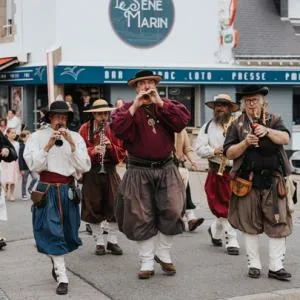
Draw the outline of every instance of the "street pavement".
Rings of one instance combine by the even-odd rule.
[[[294,215],[294,231],[287,241],[286,269],[292,273],[293,277],[290,282],[281,282],[267,277],[268,267],[268,247],[266,235],[262,235],[260,241],[263,266],[261,279],[251,279],[247,277],[247,260],[242,235],[238,233],[241,248],[239,256],[230,256],[226,254],[224,248],[216,248],[211,245],[207,230],[213,219],[212,215],[208,208],[204,191],[206,172],[191,172],[190,180],[193,199],[197,205],[196,214],[205,218],[205,222],[194,232],[186,232],[178,236],[172,251],[172,257],[177,269],[177,274],[171,277],[164,275],[157,263],[155,267],[155,276],[148,280],[138,280],[137,275],[139,265],[135,243],[126,239],[124,235],[120,234],[119,242],[124,252],[124,256],[114,256],[110,255],[100,256],[93,255],[95,246],[92,237],[85,232],[85,224],[82,223],[80,235],[84,244],[80,249],[66,256],[66,261],[70,283],[68,296],[56,296],[55,291],[56,285],[51,276],[51,267],[50,259],[45,255],[37,253],[33,239],[31,221],[31,202],[19,200],[13,203],[7,202],[9,221],[0,223],[0,230],[7,236],[8,244],[5,250],[0,251],[0,300],[51,299],[95,299],[146,300],[151,299],[174,300],[191,299],[204,300],[221,299],[234,300],[300,299],[300,255],[299,251],[300,231],[300,211],[299,204]],[[295,176],[296,181],[300,184],[300,176]]]

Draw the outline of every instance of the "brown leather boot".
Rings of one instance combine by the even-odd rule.
[[[175,275],[176,271],[176,266],[172,263],[166,263],[159,259],[159,257],[155,255],[154,258],[156,262],[160,264],[163,271],[168,275]]]
[[[154,271],[152,270],[147,270],[143,271],[139,271],[138,276],[139,279],[148,279],[154,275]]]
[[[106,253],[106,251],[104,245],[96,245],[96,247],[95,254],[98,255],[105,255]]]

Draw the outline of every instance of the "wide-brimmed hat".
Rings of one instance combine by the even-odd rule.
[[[96,112],[107,112],[112,111],[116,109],[115,107],[110,107],[107,101],[106,101],[102,99],[99,99],[94,101],[90,109],[83,111],[86,112],[91,112],[89,113]]]
[[[134,78],[133,78],[127,81],[129,86],[133,86],[139,81],[148,79],[149,80],[154,80],[157,84],[162,78],[163,77],[159,75],[155,75],[151,70],[141,70],[135,74]]]
[[[49,108],[47,105],[47,107],[41,108],[41,110],[44,114],[48,122],[49,120],[49,114],[67,114],[68,116],[68,121],[71,121],[73,118],[73,112],[69,110],[69,107],[65,101],[59,100],[55,100],[57,101],[52,102]]]
[[[227,104],[231,106],[231,111],[234,112],[238,111],[239,109],[239,105],[233,101],[231,97],[229,95],[225,94],[217,94],[219,95],[215,96],[213,101],[209,101],[205,103],[209,108],[214,109],[215,105],[219,103],[223,103]]]
[[[269,90],[268,87],[263,86],[259,85],[247,85],[243,87],[242,87],[241,91],[237,92],[236,93],[236,98],[239,100],[243,98],[245,96],[249,96],[257,94],[260,94],[264,96],[268,94]]]

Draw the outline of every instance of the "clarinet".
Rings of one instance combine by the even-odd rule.
[[[101,122],[100,124],[99,137],[99,145],[101,148],[105,147],[104,141],[105,133],[105,122]],[[107,172],[105,171],[104,162],[104,158],[105,154],[101,155],[100,165],[100,169],[98,173],[99,174],[106,174]]]

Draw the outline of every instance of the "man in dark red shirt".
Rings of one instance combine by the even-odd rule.
[[[99,99],[93,103],[90,109],[84,112],[91,113],[93,117],[87,122],[82,125],[79,132],[85,141],[92,165],[90,171],[83,175],[83,197],[81,213],[81,219],[89,224],[92,230],[94,238],[96,242],[96,246],[95,255],[103,255],[107,252],[116,255],[122,255],[124,251],[118,246],[117,234],[118,230],[114,214],[114,202],[121,179],[116,170],[116,165],[125,157],[125,152],[122,147],[122,142],[114,136],[110,129],[108,121],[110,112],[115,109],[110,107],[105,100]],[[108,223],[108,232],[106,249],[101,223],[105,219]]]
[[[160,264],[163,271],[169,275],[173,275],[177,272],[170,256],[170,251],[173,241],[173,236],[182,232],[184,227],[182,219],[184,211],[185,188],[178,170],[173,161],[174,141],[174,132],[179,132],[186,127],[190,119],[190,113],[184,105],[176,101],[160,98],[156,86],[161,77],[148,70],[144,70],[137,73],[134,78],[128,81],[128,85],[136,88],[137,96],[133,102],[127,103],[112,115],[112,129],[118,138],[122,139],[128,154],[128,168],[120,185],[116,203],[116,216],[119,228],[128,238],[138,242],[141,267],[138,277],[142,279],[147,279],[154,275],[154,260]]]

